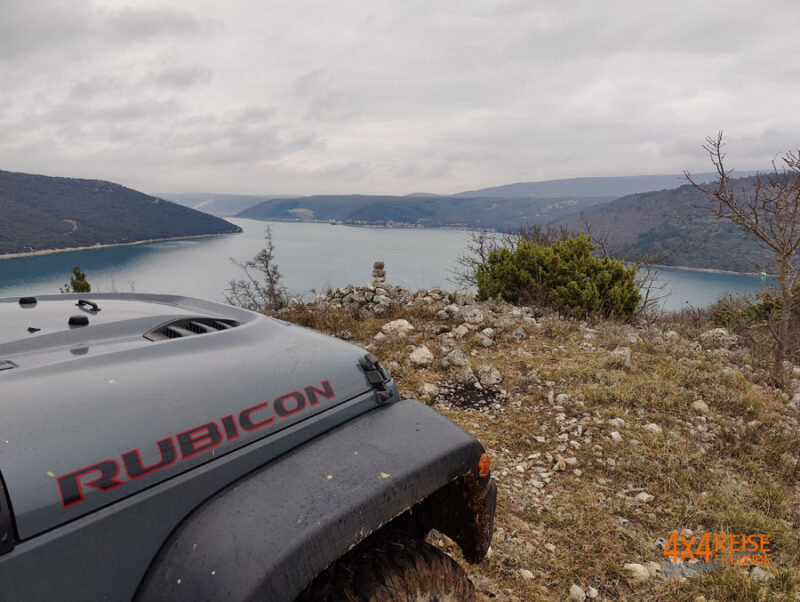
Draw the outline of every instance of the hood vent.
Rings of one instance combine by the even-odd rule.
[[[161,326],[145,334],[144,337],[149,340],[156,341],[179,338],[227,330],[238,326],[239,322],[228,319],[202,318],[190,318],[177,320]]]

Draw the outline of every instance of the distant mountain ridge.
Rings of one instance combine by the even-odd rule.
[[[704,195],[689,185],[639,192],[618,197],[611,195],[629,189],[658,187],[681,182],[681,175],[561,179],[513,184],[445,196],[420,192],[404,196],[378,195],[341,195],[287,196],[187,193],[166,195],[206,211],[235,213],[239,217],[285,221],[311,221],[360,225],[513,229],[527,225],[563,225],[576,232],[590,226],[594,235],[608,238],[615,253],[632,261],[646,255],[664,264],[738,271],[758,271],[771,266],[771,258],[750,235],[710,215]],[[241,231],[240,227],[203,212],[106,181],[63,178],[0,171],[0,255],[5,254],[233,232]],[[752,187],[754,177],[736,179],[738,187]],[[701,183],[715,179],[714,173],[693,176]]]
[[[618,197],[645,192],[676,188],[686,183],[685,176],[674,174],[660,175],[593,177],[587,177],[516,183],[457,193],[456,197],[473,197],[486,196],[498,198],[547,197],[551,198],[572,197]],[[718,177],[716,173],[692,174],[693,179],[700,184],[712,181]],[[747,171],[737,175],[745,176],[754,175],[755,172]]]
[[[93,246],[99,244],[123,244],[146,240],[240,232],[241,228],[216,217],[106,181],[53,177],[4,171],[0,172],[0,255],[35,251]]]
[[[165,196],[200,210],[246,218],[285,221],[321,221],[358,225],[467,228],[488,228],[498,230],[513,230],[522,226],[546,224],[570,214],[632,193],[678,187],[686,180],[682,174],[578,178],[517,183],[447,195],[417,192],[403,196],[354,194],[297,196],[241,195],[198,193],[169,194]],[[708,173],[694,176],[699,183],[713,180],[717,174]],[[252,206],[241,208],[252,200]]]
[[[381,225],[427,227],[484,228],[499,230],[513,230],[525,225],[542,225],[564,217],[569,214],[602,204],[630,193],[679,187],[685,180],[682,175],[668,175],[579,178],[518,183],[447,195],[418,192],[403,196],[381,195],[322,195],[270,198],[237,213],[237,217],[287,221],[326,221],[357,225]],[[712,181],[715,175],[708,173],[695,176],[699,182]]]
[[[239,213],[238,217],[268,220],[289,221],[318,221],[357,225],[470,228],[488,228],[500,230],[515,229],[524,224],[535,224],[544,223],[578,210],[609,199],[605,198],[555,199],[510,199],[415,196],[357,195],[317,195],[305,197],[285,198],[267,200]]]

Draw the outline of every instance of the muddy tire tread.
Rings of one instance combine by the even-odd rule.
[[[437,548],[404,532],[393,530],[370,537],[337,561],[317,577],[298,598],[297,602],[323,601],[328,602],[387,602],[391,601],[436,602],[465,602],[474,599],[474,588],[466,574],[457,562]]]

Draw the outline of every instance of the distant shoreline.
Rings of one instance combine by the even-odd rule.
[[[239,219],[243,219],[266,222],[329,225],[360,228],[391,229],[445,230],[450,231],[476,232],[484,230],[494,234],[502,234],[503,232],[491,227],[475,227],[463,225],[440,225],[432,226],[415,223],[401,222],[392,222],[391,224],[371,223],[357,223],[326,219],[314,219],[304,220],[300,219],[264,218],[235,215],[231,217]]]
[[[228,232],[181,236],[150,239],[121,243],[98,243],[94,245],[68,248],[54,249],[43,249],[34,251],[15,253],[0,254],[0,260],[15,258],[35,256],[75,251],[99,249],[112,247],[129,246],[152,243],[203,238],[236,234],[240,234],[244,231],[240,229],[238,232]]]
[[[475,232],[483,229],[465,226],[432,226],[397,222],[390,225],[382,224],[354,223],[317,219],[306,220],[296,219],[246,217],[236,215],[234,218],[265,222],[308,224],[326,224],[349,227],[362,228],[369,228],[437,230],[469,232]],[[710,268],[703,268],[657,264],[652,264],[652,268],[663,268],[687,271],[735,275],[746,275],[760,278],[761,272],[743,272]],[[504,232],[488,228],[486,229],[493,234],[504,234]],[[768,274],[767,278],[774,278],[774,274]]]
[[[712,273],[736,275],[744,275],[753,276],[758,278],[762,277],[760,272],[744,272],[706,268],[702,268],[683,266],[678,266],[658,264],[653,264],[652,268],[663,268],[674,269],[684,271],[690,271],[708,273]],[[774,278],[774,274],[767,274],[767,278]]]
[[[17,253],[0,254],[0,260],[85,250],[99,249],[112,247],[129,246],[152,243],[195,239],[236,234],[241,234],[243,230],[236,232],[215,233],[148,239],[123,243],[98,243],[94,245],[56,249],[44,249],[33,251]],[[304,224],[302,223],[328,224],[359,228],[370,228],[439,230],[468,232],[478,230],[473,228],[458,226],[431,226],[396,223],[391,225],[347,223],[339,222],[333,224],[328,220],[308,220],[272,219],[232,216],[255,221]],[[741,276],[745,275],[760,278],[761,274],[757,272],[743,272],[710,268],[704,268],[658,264],[651,264],[654,269],[662,268],[694,272],[737,275]],[[773,274],[768,274],[768,278],[774,278]]]

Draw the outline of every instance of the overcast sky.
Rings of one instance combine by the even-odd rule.
[[[711,170],[701,148],[704,136],[725,130],[731,166],[741,170],[765,167],[777,152],[800,148],[800,3],[792,0],[643,1],[423,0],[160,1],[0,0],[0,169],[53,175],[107,179],[148,192],[206,191],[263,194],[455,192],[506,183],[586,176],[653,174]]]

